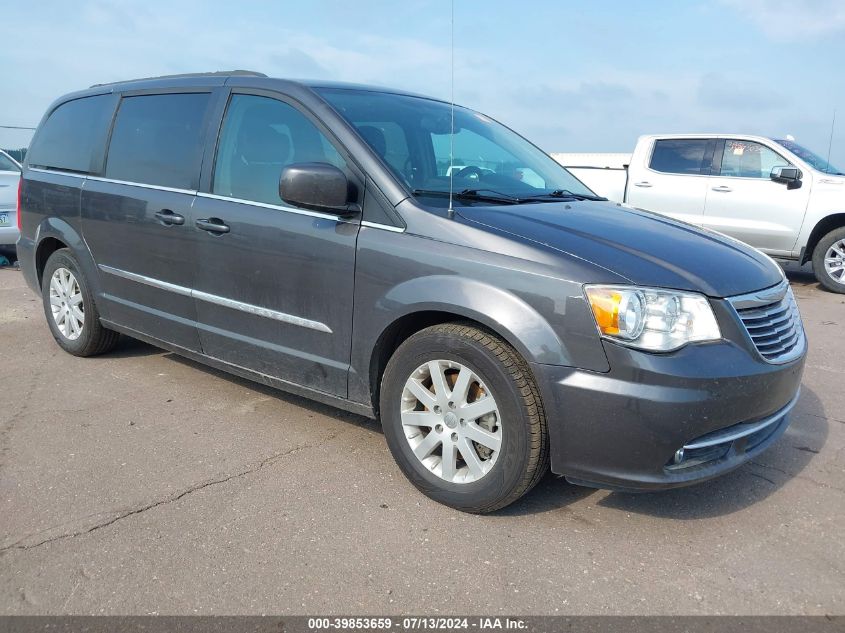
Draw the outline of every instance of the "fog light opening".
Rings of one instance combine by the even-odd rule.
[[[684,458],[684,448],[682,447],[675,452],[674,457],[674,464],[678,464],[682,462]]]

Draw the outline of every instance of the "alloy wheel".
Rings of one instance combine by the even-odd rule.
[[[57,327],[63,336],[69,340],[77,340],[83,331],[85,317],[82,293],[79,284],[71,271],[61,266],[53,274],[50,281],[49,297],[52,315]]]
[[[824,262],[827,275],[835,281],[841,284],[845,284],[845,238],[832,244],[825,255]]]
[[[445,360],[432,360],[418,367],[407,380],[401,398],[401,417],[404,434],[416,458],[432,473],[451,483],[463,484],[479,480],[491,470],[501,452],[502,436],[502,422],[497,403],[491,391],[473,370],[455,361]]]

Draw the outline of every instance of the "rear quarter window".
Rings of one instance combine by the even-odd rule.
[[[709,174],[709,165],[704,166],[709,139],[662,139],[656,141],[649,166],[652,170],[665,173],[687,175],[696,175]]]
[[[91,170],[92,157],[98,142],[108,126],[112,113],[112,100],[109,94],[76,99],[59,105],[49,116],[38,131],[27,154],[27,163],[33,167],[50,168],[89,174]]]
[[[204,137],[204,122],[210,99],[210,93],[180,93],[174,94],[133,96],[122,98],[111,135],[105,172],[105,176],[112,179],[182,189],[196,189],[198,184]]]

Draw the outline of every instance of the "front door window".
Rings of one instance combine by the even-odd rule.
[[[772,150],[762,144],[752,141],[728,139],[725,143],[722,157],[720,174],[723,177],[763,178],[768,179],[773,168],[777,166],[788,166],[789,162]]]
[[[345,170],[347,164],[325,136],[305,115],[287,103],[267,97],[235,94],[231,98],[220,138],[214,173],[212,192],[218,195],[263,203],[283,205],[279,192],[279,182],[282,169],[292,163],[322,162],[331,164]]]

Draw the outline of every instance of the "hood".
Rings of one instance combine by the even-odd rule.
[[[831,209],[840,209],[845,208],[845,177],[820,173],[816,171],[813,175],[810,206],[811,204],[811,208],[822,210]]]
[[[456,211],[466,220],[503,231],[585,260],[609,270],[640,286],[678,289],[703,293],[712,297],[726,297],[755,291],[778,284],[783,277],[782,270],[764,254],[732,238],[649,212],[608,203],[586,201],[498,206],[463,206]]]

